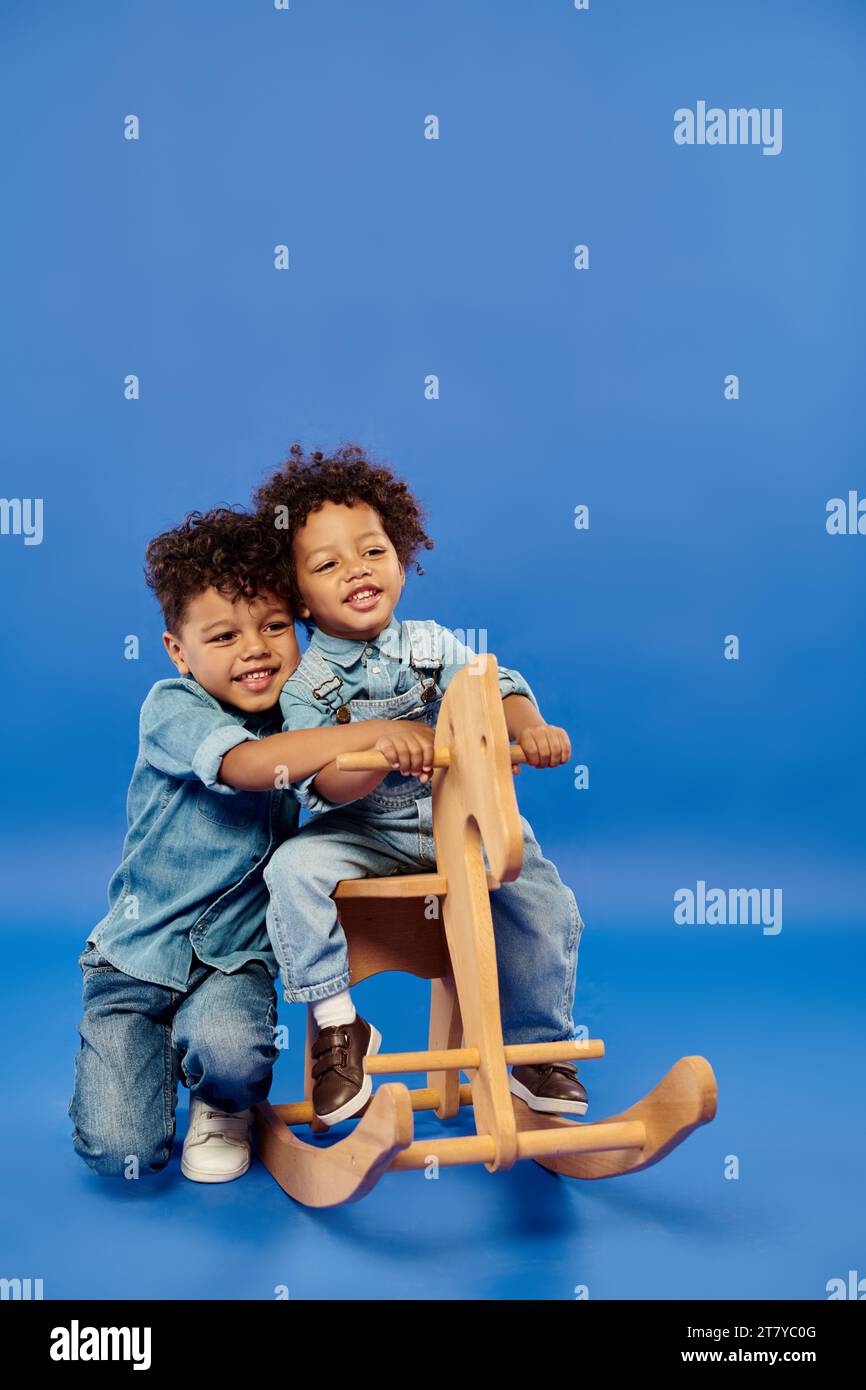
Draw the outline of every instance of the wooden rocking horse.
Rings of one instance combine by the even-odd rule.
[[[293,1125],[328,1132],[313,1112],[310,1049],[317,1033],[309,1007],[305,1064],[305,1101],[287,1104],[260,1103],[254,1107],[257,1153],[273,1177],[291,1197],[309,1206],[326,1207],[360,1199],[387,1173],[423,1168],[434,1158],[442,1165],[481,1164],[492,1174],[528,1157],[556,1174],[587,1179],[633,1173],[657,1163],[716,1114],[717,1082],[709,1062],[699,1055],[681,1058],[648,1095],[620,1114],[589,1123],[533,1111],[509,1090],[507,1065],[604,1057],[604,1042],[597,1040],[505,1046],[502,1038],[495,942],[488,894],[520,874],[524,845],[510,764],[524,761],[522,750],[509,744],[495,658],[487,653],[460,671],[445,691],[436,730],[432,790],[437,873],[341,881],[333,895],[348,943],[352,986],[379,972],[398,969],[432,981],[428,1050],[367,1056],[364,1067],[373,1076],[426,1071],[427,1088],[410,1090],[400,1081],[379,1085],[348,1136],[328,1146],[305,1142],[293,1132]],[[433,1111],[445,1121],[465,1106],[473,1108],[476,1135],[414,1141],[413,1111]],[[388,766],[381,751],[339,756],[339,769],[376,769]],[[431,921],[428,904],[438,898],[439,915]],[[491,869],[483,868],[482,843]]]

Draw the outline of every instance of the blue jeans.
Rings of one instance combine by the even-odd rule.
[[[278,1054],[274,1035],[277,1001],[272,974],[262,962],[253,961],[229,975],[194,960],[185,994],[130,976],[113,967],[90,942],[78,961],[83,974],[83,1018],[78,1029],[81,1040],[75,1059],[74,1091],[67,1112],[74,1125],[73,1148],[92,1169],[101,1175],[124,1175],[135,1157],[139,1175],[161,1170],[170,1160],[174,1138],[178,1080],[220,1110],[235,1113],[267,1098],[272,1083],[272,1068]]]
[[[340,879],[435,871],[436,863],[430,798],[375,815],[353,811],[352,805],[327,812],[306,823],[298,834],[277,847],[263,873],[270,895],[266,924],[279,965],[287,1003],[324,999],[347,987],[350,981],[347,945],[331,895]],[[496,950],[503,1036],[506,1044],[571,1040],[577,1037],[572,1017],[579,940],[584,927],[573,892],[563,883],[553,863],[544,857],[527,820],[520,816],[524,837],[524,863],[519,878],[492,891],[490,898]]]

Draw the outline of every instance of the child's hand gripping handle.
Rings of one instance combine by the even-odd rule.
[[[339,771],[384,770],[391,766],[391,762],[383,751],[373,749],[361,752],[339,754],[336,759],[336,765]],[[446,748],[433,753],[432,760],[432,768],[448,767],[450,763],[450,751]],[[510,744],[512,765],[525,763],[527,759],[521,747],[517,744]]]

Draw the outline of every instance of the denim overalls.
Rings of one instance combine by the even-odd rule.
[[[270,894],[267,927],[280,968],[286,1002],[310,1002],[329,997],[350,985],[346,942],[331,895],[340,879],[432,871],[436,868],[431,784],[391,771],[371,794],[318,816],[275,850],[263,875]],[[544,858],[528,822],[521,816],[524,838],[524,862],[518,879],[493,891],[490,898],[496,945],[504,1042],[509,1043],[573,1040],[577,1035],[572,1018],[578,944],[583,925],[573,892],[561,880],[554,865]],[[373,719],[420,719],[435,727],[443,695],[436,678],[443,664],[433,623],[405,621],[401,625],[409,640],[411,665],[418,678],[407,691],[384,699],[353,698],[343,704],[340,675],[316,650],[308,649],[292,678],[308,687],[310,699],[329,714],[329,723]]]

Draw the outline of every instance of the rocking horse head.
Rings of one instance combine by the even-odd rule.
[[[492,875],[501,883],[518,877],[523,859],[523,833],[514,790],[509,740],[502,703],[496,658],[487,652],[466,665],[448,685],[438,718],[435,743],[434,806],[433,826],[438,848],[443,821],[458,818],[468,836],[476,824]]]

